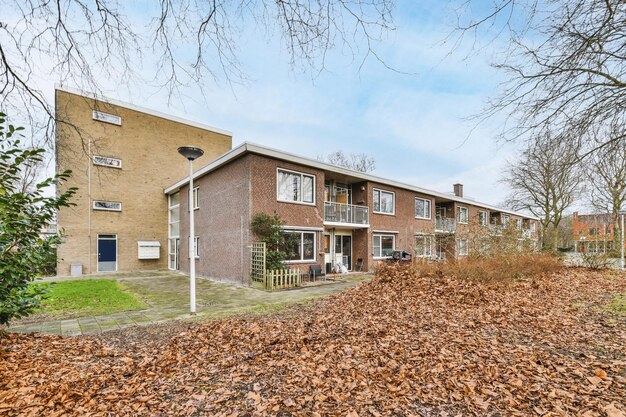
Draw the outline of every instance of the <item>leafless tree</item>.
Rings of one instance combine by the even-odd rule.
[[[334,165],[366,173],[374,171],[376,167],[375,160],[374,158],[364,153],[351,153],[347,155],[342,151],[340,150],[324,156],[320,155],[316,158],[319,160]]]
[[[381,61],[375,49],[385,32],[392,29],[392,0],[235,0],[163,0],[141,4],[111,0],[0,0],[0,107],[17,117],[29,116],[29,125],[39,127],[50,138],[56,123],[54,111],[40,88],[41,79],[53,79],[62,84],[80,88],[100,96],[104,79],[113,80],[119,85],[131,86],[135,79],[165,89],[171,97],[189,84],[201,89],[204,81],[238,83],[248,79],[237,56],[244,28],[255,27],[259,35],[269,39],[277,35],[281,38],[294,68],[300,67],[315,74],[324,69],[328,52],[334,49],[351,52],[353,58],[362,63],[371,58]],[[26,111],[21,116],[16,110]]]
[[[610,143],[626,140],[626,2],[607,0],[494,0],[492,8],[480,15],[474,12],[479,2],[475,0],[466,0],[458,10],[457,41],[462,42],[469,36],[478,45],[480,39],[487,39],[490,48],[504,39],[505,48],[494,55],[494,66],[504,72],[507,80],[501,87],[500,94],[492,99],[480,119],[504,113],[507,117],[501,137],[508,140],[533,139],[551,133],[554,139],[568,141],[584,137],[586,148],[581,158]],[[622,126],[616,135],[602,137],[597,142],[592,131],[609,126]]]
[[[518,161],[512,162],[506,171],[503,181],[512,189],[508,202],[514,209],[527,210],[539,218],[542,226],[542,239],[544,248],[556,249],[558,245],[559,227],[565,212],[575,200],[580,190],[582,179],[580,172],[580,166],[577,162],[579,158],[579,146],[574,146],[570,143],[547,136],[537,139],[533,145],[524,151]],[[548,234],[551,229],[550,241]]]
[[[594,154],[586,166],[586,177],[589,184],[590,196],[590,203],[595,210],[601,213],[610,213],[615,227],[615,246],[619,248],[619,238],[621,229],[619,219],[619,211],[626,207],[626,141],[616,141],[605,147],[600,151]],[[613,134],[619,134],[618,131]]]

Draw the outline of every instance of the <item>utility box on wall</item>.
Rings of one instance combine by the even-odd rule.
[[[138,241],[138,259],[160,259],[160,242],[156,241]]]

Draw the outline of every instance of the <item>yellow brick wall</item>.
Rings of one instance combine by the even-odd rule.
[[[83,263],[83,273],[97,273],[97,234],[118,234],[118,271],[167,269],[168,217],[167,200],[163,193],[165,187],[188,175],[188,164],[177,152],[177,147],[189,144],[203,148],[204,156],[194,162],[194,167],[199,168],[232,148],[232,137],[226,134],[203,129],[120,106],[101,102],[57,89],[56,94],[57,131],[56,144],[57,171],[71,169],[74,175],[63,187],[79,187],[73,201],[77,206],[62,209],[58,214],[58,226],[66,232],[65,242],[59,246],[57,274],[69,275],[71,263]],[[160,260],[138,260],[137,242],[141,240],[160,241]],[[90,163],[88,153],[122,159],[122,169],[100,167]],[[121,201],[122,212],[92,211],[89,193],[91,183],[91,200]],[[120,126],[92,120],[93,109],[120,116],[123,120]]]

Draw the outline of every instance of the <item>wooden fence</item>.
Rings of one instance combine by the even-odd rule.
[[[292,288],[301,286],[302,282],[301,273],[299,270],[285,269],[270,270],[266,269],[266,242],[254,242],[251,247],[251,282],[252,286],[269,290]]]

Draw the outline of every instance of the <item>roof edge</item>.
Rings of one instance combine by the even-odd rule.
[[[156,110],[140,106],[127,102],[102,96],[76,88],[63,86],[59,84],[55,84],[55,90],[77,95],[128,109],[179,123],[231,137],[234,134],[230,131],[189,119],[172,115]]]

